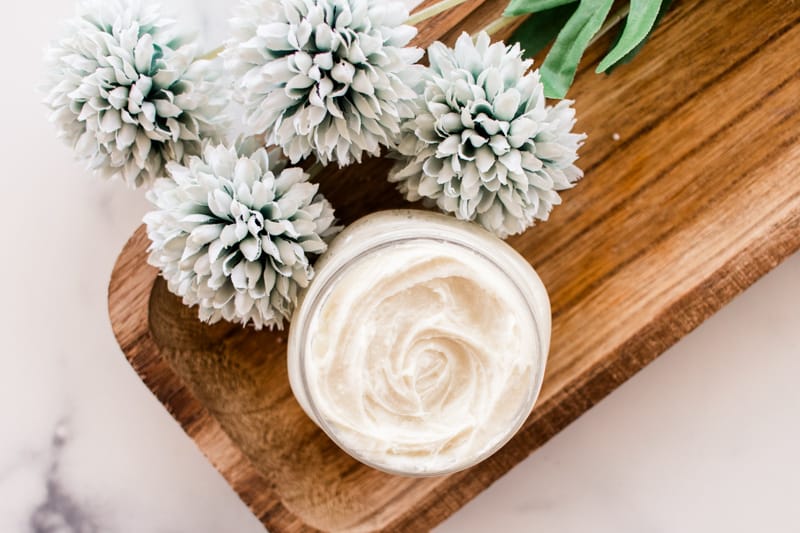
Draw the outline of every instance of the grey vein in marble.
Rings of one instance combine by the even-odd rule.
[[[98,527],[92,514],[75,502],[64,485],[59,481],[59,467],[63,450],[68,438],[66,422],[60,422],[53,434],[50,451],[50,466],[45,480],[46,488],[46,500],[36,507],[30,517],[30,526],[33,533],[94,533],[99,531]]]

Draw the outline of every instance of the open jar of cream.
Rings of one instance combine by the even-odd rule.
[[[477,226],[442,215],[422,211],[406,210],[374,213],[344,229],[317,263],[315,278],[302,297],[291,324],[288,343],[288,368],[292,390],[304,410],[337,445],[361,462],[389,473],[420,476],[442,475],[466,468],[488,457],[509,440],[528,416],[540,390],[549,346],[551,322],[549,300],[542,282],[528,263],[508,245]]]

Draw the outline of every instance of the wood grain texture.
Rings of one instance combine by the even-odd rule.
[[[121,348],[136,371],[270,531],[422,531],[443,520],[800,246],[800,114],[800,5],[796,2],[678,1],[639,57],[609,77],[592,74],[604,43],[590,50],[569,96],[577,101],[579,127],[590,135],[579,160],[587,177],[564,196],[564,205],[555,209],[550,221],[508,241],[535,266],[550,292],[554,312],[553,341],[544,386],[536,409],[517,436],[495,456],[468,471],[441,478],[416,480],[390,476],[360,465],[335,447],[303,414],[291,394],[286,377],[284,334],[251,331],[227,324],[205,326],[169,292],[146,261],[147,237],[140,227],[120,255],[109,287],[109,313]],[[385,179],[389,163],[374,159],[323,177],[321,186],[345,222],[379,209],[405,205]],[[471,1],[455,14],[439,15],[420,31],[420,44],[483,27],[504,3]]]

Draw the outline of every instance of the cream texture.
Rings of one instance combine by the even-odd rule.
[[[530,408],[538,348],[536,325],[523,294],[499,268],[484,257],[460,245],[427,239],[418,239],[372,251],[357,261],[335,282],[310,325],[311,344],[306,365],[307,387],[319,413],[341,444],[361,458],[387,470],[424,474],[449,470],[470,463],[502,442],[514,425]]]

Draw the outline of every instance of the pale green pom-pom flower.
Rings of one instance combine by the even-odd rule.
[[[533,62],[523,59],[519,45],[510,47],[502,43],[491,44],[489,36],[483,31],[474,41],[464,32],[452,50],[436,42],[428,50],[430,65],[425,77],[424,90],[416,102],[416,115],[402,123],[402,136],[397,149],[398,160],[389,177],[410,202],[421,200],[463,220],[475,221],[502,238],[524,231],[537,219],[546,221],[553,206],[562,202],[557,191],[569,188],[584,174],[574,163],[585,135],[572,133],[576,115],[570,101],[562,101],[554,106],[547,106],[538,72],[527,72]]]
[[[338,232],[332,205],[317,192],[319,186],[308,181],[309,176],[299,167],[286,168],[279,157],[272,157],[250,137],[231,147],[207,143],[199,157],[188,157],[185,165],[171,163],[167,166],[171,179],[157,180],[147,196],[156,208],[144,217],[151,242],[149,262],[160,269],[171,291],[182,298],[187,306],[199,305],[199,319],[212,323],[223,319],[244,324],[252,323],[256,329],[276,327],[282,329],[284,321],[289,319],[296,305],[299,290],[307,285],[313,277],[312,257],[325,251],[328,240]]]
[[[86,0],[79,5],[77,15],[66,23],[66,35],[51,47],[46,58],[49,77],[45,102],[52,111],[51,117],[60,135],[93,170],[106,177],[119,177],[132,186],[148,185],[156,178],[165,176],[165,163],[200,153],[203,138],[216,138],[220,120],[219,115],[228,98],[216,82],[221,70],[221,65],[198,59],[198,46],[178,31],[175,21],[164,18],[158,6],[137,0]]]
[[[411,66],[422,56],[422,50],[406,46],[416,33],[414,28],[404,24],[409,12],[402,3],[380,0],[244,0],[231,21],[233,37],[225,46],[226,67],[237,80],[234,92],[245,108],[245,132],[254,135],[266,134],[268,144],[280,145],[293,163],[313,154],[323,164],[333,161],[342,166],[361,160],[364,153],[378,156],[382,146],[393,146],[399,131],[400,120],[410,115],[410,102],[417,95],[410,87],[417,79],[418,69]]]

